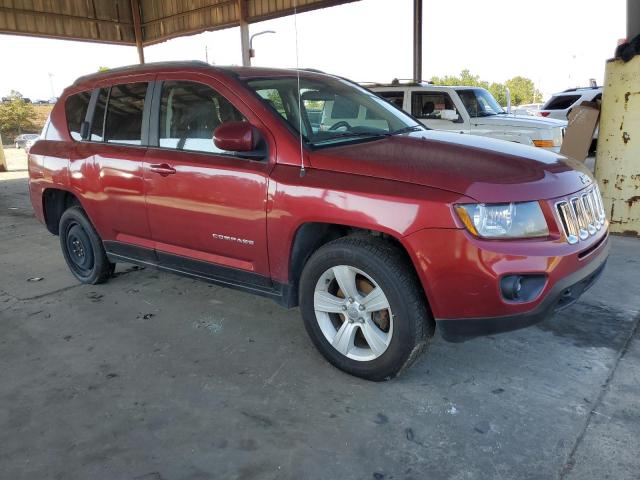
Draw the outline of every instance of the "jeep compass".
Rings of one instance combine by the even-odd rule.
[[[116,262],[136,263],[269,297],[286,307],[299,306],[304,324],[313,343],[329,362],[348,373],[375,381],[395,377],[414,361],[437,329],[446,340],[460,341],[532,325],[574,302],[600,275],[608,255],[608,225],[598,187],[589,171],[580,163],[553,152],[499,140],[429,130],[394,105],[346,79],[314,71],[211,66],[201,62],[174,62],[121,68],[82,77],[65,90],[29,155],[30,195],[37,217],[56,235],[71,273],[82,283],[102,283],[113,274]],[[323,126],[318,113],[330,110],[342,121]]]

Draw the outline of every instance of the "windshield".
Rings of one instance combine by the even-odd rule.
[[[456,90],[462,101],[469,115],[473,118],[490,116],[506,113],[491,94],[487,90],[480,88],[475,88],[473,89],[462,89]]]
[[[311,147],[329,146],[349,142],[370,140],[424,128],[409,116],[371,92],[342,80],[330,77],[318,79],[300,79],[299,91],[297,77],[274,78],[249,80],[247,84],[297,132],[301,129],[303,138]]]

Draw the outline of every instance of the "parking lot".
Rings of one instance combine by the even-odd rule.
[[[637,478],[640,467],[640,351],[639,240],[614,236],[611,257],[603,278],[577,304],[538,327],[460,344],[445,343],[437,335],[417,364],[397,380],[374,384],[344,374],[326,363],[307,338],[297,309],[288,311],[263,298],[150,270],[118,265],[117,276],[103,286],[78,285],[65,266],[57,240],[34,219],[28,197],[25,159],[8,149],[10,172],[0,175],[0,479],[175,479],[248,478],[411,479],[435,478],[466,479]]]

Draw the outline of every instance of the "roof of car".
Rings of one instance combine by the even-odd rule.
[[[362,83],[362,85],[368,88],[374,89],[383,88],[433,88],[440,89],[444,88],[449,89],[464,90],[468,90],[480,88],[484,87],[470,86],[446,85],[424,84],[374,84]]]
[[[600,86],[595,86],[591,87],[582,87],[570,88],[563,91],[562,92],[554,93],[553,96],[568,95],[593,91],[601,90],[604,87]]]
[[[195,61],[178,61],[156,62],[119,67],[100,72],[93,73],[79,77],[74,83],[75,86],[83,83],[113,76],[116,77],[123,74],[149,73],[157,71],[181,69],[199,69],[231,74],[241,79],[251,78],[266,77],[289,76],[296,75],[296,69],[283,69],[259,67],[223,66],[212,65],[202,61],[193,60]],[[312,69],[299,69],[300,73],[305,76],[312,74],[324,74],[321,71]]]

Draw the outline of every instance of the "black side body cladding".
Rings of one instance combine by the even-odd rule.
[[[103,241],[108,259],[112,262],[123,262],[136,264],[141,266],[157,268],[162,271],[169,272],[223,286],[240,290],[270,298],[286,308],[296,307],[296,297],[294,287],[288,284],[281,284],[261,275],[197,260],[116,241]]]

